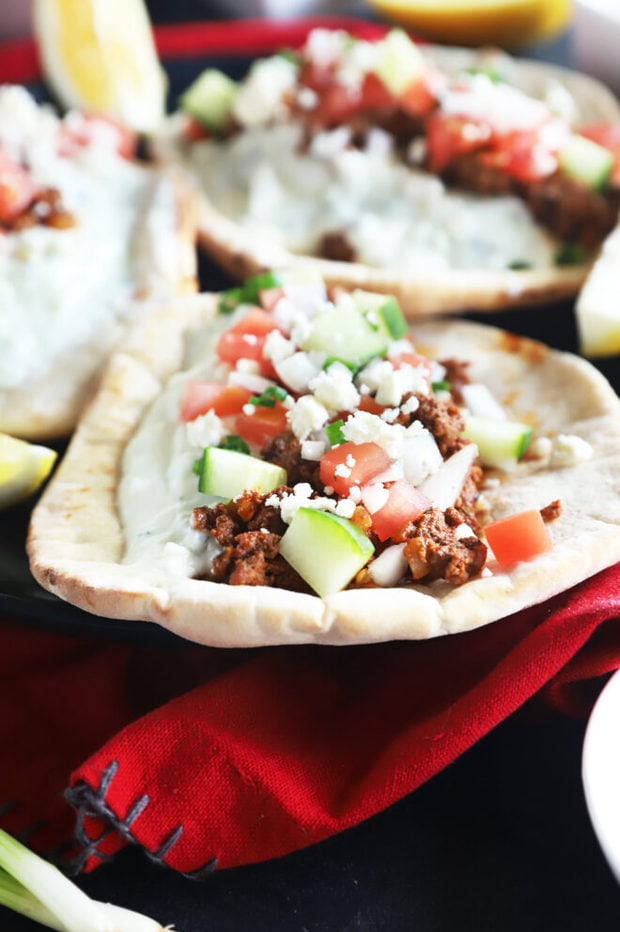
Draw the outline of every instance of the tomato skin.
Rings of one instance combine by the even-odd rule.
[[[406,112],[414,116],[425,116],[430,113],[435,107],[437,102],[436,97],[423,77],[415,80],[410,84],[399,94],[398,101],[401,108]]]
[[[499,565],[503,567],[509,567],[516,563],[533,559],[543,553],[552,549],[552,542],[546,525],[539,511],[532,509],[518,513],[488,524],[485,528],[485,534],[489,545]]]
[[[433,113],[428,120],[426,127],[426,138],[428,150],[428,166],[431,171],[439,173],[443,171],[456,157],[479,149],[489,144],[493,135],[490,125],[459,116]]]
[[[409,522],[413,521],[431,506],[431,501],[421,492],[405,480],[397,480],[388,487],[388,500],[382,507],[372,514],[372,529],[382,542],[398,534]]]
[[[310,62],[302,69],[299,83],[314,90],[318,97],[316,108],[312,111],[321,125],[329,127],[338,125],[346,121],[361,111],[379,110],[396,106],[397,101],[395,97],[377,75],[371,72],[366,73],[359,88],[351,89],[338,82],[333,68],[322,68]]]
[[[31,203],[35,194],[35,185],[28,171],[0,149],[0,221],[9,223],[21,214]]]
[[[70,155],[76,148],[85,147],[93,143],[97,136],[97,132],[105,128],[106,132],[114,131],[115,137],[115,149],[121,157],[130,160],[135,156],[137,144],[137,135],[122,122],[114,118],[103,114],[85,112],[79,114],[79,119],[63,124],[60,154],[65,156]]]
[[[237,385],[226,386],[219,383],[196,380],[191,380],[186,383],[181,399],[179,417],[181,422],[191,421],[211,410],[219,417],[224,417],[239,414],[252,395],[250,390]]]
[[[542,143],[537,129],[530,131],[518,131],[507,134],[499,139],[491,151],[482,154],[483,161],[490,166],[497,168],[519,181],[528,184],[541,180],[553,174],[557,169],[559,164],[558,153]]]
[[[380,404],[372,395],[361,395],[358,406],[358,410],[377,415],[380,415],[385,409],[385,405]]]
[[[185,123],[182,130],[184,138],[190,142],[194,142],[209,138],[209,132],[200,122],[187,114]]]
[[[340,496],[347,496],[352,486],[365,484],[388,468],[390,460],[384,449],[373,441],[358,444],[351,442],[346,442],[327,451],[321,458],[319,472],[321,482],[326,486],[331,486]],[[337,475],[338,467],[345,467],[346,475]],[[346,461],[351,456],[351,466]]]
[[[277,402],[274,407],[254,406],[254,412],[250,414],[240,413],[235,420],[235,432],[247,442],[261,449],[265,446],[275,437],[287,428],[287,410],[281,403]]]
[[[615,162],[611,175],[610,182],[615,186],[620,186],[620,124],[609,123],[605,122],[598,122],[588,124],[579,128],[577,133],[610,150],[613,154],[615,158]]]
[[[234,367],[240,358],[250,359],[259,363],[261,371],[264,375],[272,375],[273,367],[270,360],[263,359],[263,349],[266,337],[272,330],[279,329],[267,312],[259,308],[252,308],[244,317],[220,336],[217,345],[217,353],[220,360]]]

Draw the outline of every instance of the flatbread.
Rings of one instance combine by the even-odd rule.
[[[573,296],[578,292],[590,268],[590,263],[520,270],[500,269],[456,269],[442,270],[419,268],[414,271],[366,266],[358,262],[341,262],[294,254],[269,236],[268,230],[250,230],[221,212],[208,198],[180,140],[178,117],[173,114],[164,130],[152,140],[152,150],[159,161],[183,165],[193,178],[200,200],[199,239],[202,246],[222,268],[238,280],[271,268],[286,268],[309,265],[331,284],[372,289],[396,295],[407,315],[411,317],[473,309],[482,311],[553,302]],[[574,125],[585,122],[620,121],[620,103],[604,85],[592,78],[554,65],[513,58],[492,49],[475,50],[428,45],[424,51],[446,71],[454,73],[475,66],[496,67],[513,84],[534,97],[554,97],[560,108],[572,110],[567,116]]]
[[[202,644],[225,647],[302,643],[341,645],[403,639],[424,639],[477,628],[561,592],[620,559],[620,401],[605,378],[585,360],[485,325],[466,321],[420,322],[413,329],[416,346],[441,358],[451,356],[472,361],[472,379],[486,383],[513,416],[533,423],[537,434],[553,437],[562,433],[579,436],[593,447],[590,460],[552,468],[523,463],[497,487],[485,491],[492,518],[546,505],[557,498],[562,501],[563,514],[549,525],[554,549],[507,572],[499,570],[454,588],[442,583],[397,588],[345,590],[325,599],[275,588],[234,586],[191,579],[172,569],[123,563],[125,539],[117,505],[117,491],[124,449],[169,378],[187,365],[188,352],[214,324],[217,296],[199,295],[166,307],[137,327],[110,360],[99,392],[87,409],[65,457],[33,513],[27,547],[33,576],[49,591],[87,611],[107,617],[152,621],[183,637]],[[147,469],[161,468],[155,459]]]
[[[0,431],[28,439],[48,440],[69,435],[86,400],[93,394],[102,364],[128,325],[151,312],[154,302],[197,290],[196,212],[182,171],[136,163],[131,165],[131,201],[128,196],[128,175],[122,175],[125,202],[104,190],[103,197],[111,204],[99,242],[97,224],[104,224],[97,207],[102,201],[101,189],[91,199],[86,191],[100,189],[118,175],[115,167],[98,172],[97,158],[106,166],[107,150],[92,143],[94,168],[78,154],[50,173],[45,162],[46,146],[59,139],[64,125],[50,108],[36,107],[22,88],[6,86],[1,89],[6,124],[2,131],[11,142],[11,117],[17,126],[24,120],[24,139],[16,145],[33,157],[36,185],[55,184],[60,176],[59,193],[65,204],[61,181],[79,179],[71,192],[77,203],[68,205],[77,222],[71,230],[33,227],[3,238],[13,249],[1,291],[0,325],[5,352],[29,363],[28,378],[0,382]],[[78,337],[62,323],[67,291],[71,302],[79,295],[78,311],[86,319],[94,313],[95,326],[85,327]],[[30,342],[37,327],[54,337],[55,350],[50,354],[48,340]],[[51,298],[45,293],[47,280],[63,282],[62,291]],[[45,300],[56,302],[43,323],[36,314]],[[22,331],[12,312],[19,305],[26,325]],[[114,256],[123,249],[123,281]],[[111,251],[107,242],[116,235],[120,245]],[[44,146],[37,150],[37,133],[44,137]],[[78,250],[65,246],[69,236]],[[85,242],[93,252],[85,257]],[[118,166],[131,164],[117,157]],[[91,281],[90,263],[97,274]],[[39,282],[38,272],[49,277]],[[33,313],[34,326],[30,326],[30,309]],[[39,354],[33,365],[32,354]]]

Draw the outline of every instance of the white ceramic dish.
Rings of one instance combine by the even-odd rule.
[[[593,827],[603,852],[619,883],[620,879],[620,669],[609,680],[597,700],[587,726],[583,747],[582,776],[586,802]]]
[[[606,83],[615,93],[620,95],[620,3],[616,0],[575,0],[574,5],[573,30],[572,37],[575,65],[577,69],[598,78]]]

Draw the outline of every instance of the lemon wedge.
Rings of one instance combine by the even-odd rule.
[[[33,28],[46,81],[62,106],[98,112],[120,120],[137,132],[148,132],[156,128],[164,115],[166,88],[166,80],[158,59],[148,12],[143,0],[33,0]]]
[[[37,490],[49,475],[58,456],[55,450],[18,439],[6,434],[0,433],[0,508],[5,508],[26,498]]]
[[[551,38],[567,26],[571,11],[571,0],[392,0],[391,0],[369,0],[370,4],[387,18],[434,41],[472,46],[477,45],[492,44],[510,49]]]
[[[618,295],[620,280],[620,225],[607,238],[586,280],[576,301],[575,312],[580,350],[583,355],[590,357],[602,357],[620,354],[620,302]]]

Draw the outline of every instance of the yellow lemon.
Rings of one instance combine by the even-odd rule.
[[[151,131],[158,125],[164,114],[166,82],[156,51],[151,25],[144,0],[33,0],[33,29],[37,42],[44,75],[52,91],[64,107],[72,107],[99,112],[120,120],[136,131]]]
[[[47,447],[34,444],[0,433],[0,508],[5,508],[20,501],[36,491],[50,474],[57,457],[56,451]]]
[[[568,23],[571,10],[571,0],[369,0],[370,5],[374,7],[387,18],[434,41],[472,46],[492,44],[507,48],[514,48],[550,38],[560,32]]]
[[[575,309],[579,343],[582,354],[591,357],[600,357],[620,354],[620,251],[620,226],[608,237],[585,282],[577,300]]]

